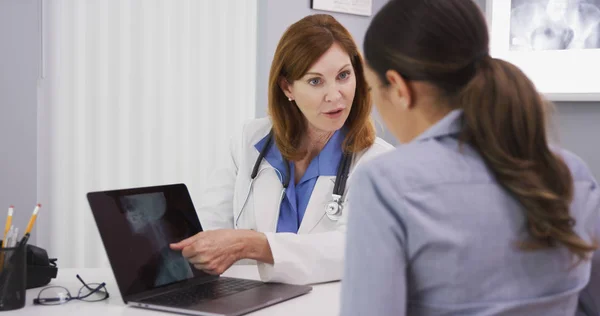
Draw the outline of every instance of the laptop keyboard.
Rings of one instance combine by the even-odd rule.
[[[258,281],[241,279],[219,278],[220,279],[207,283],[201,284],[183,289],[166,293],[161,295],[142,300],[142,303],[167,306],[182,307],[190,306],[205,301],[215,299],[227,296],[264,285],[264,283]]]

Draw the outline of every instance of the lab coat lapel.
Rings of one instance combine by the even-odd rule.
[[[297,233],[308,233],[314,229],[318,225],[320,221],[326,219],[325,211],[327,204],[331,201],[335,178],[335,176],[320,176],[316,182],[299,229]]]
[[[266,162],[264,162],[260,170],[253,186],[253,192],[250,192],[253,196],[254,211],[257,230],[261,232],[275,232],[279,213],[280,202],[282,189],[283,187],[276,171]]]

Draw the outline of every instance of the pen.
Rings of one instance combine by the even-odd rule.
[[[9,247],[15,247],[17,243],[19,231],[19,228],[17,227],[15,227],[13,233],[13,235],[11,241],[11,245],[10,243]]]
[[[41,209],[41,204],[37,204],[35,208],[27,226],[23,237],[20,243],[20,245],[21,245],[25,244],[28,240],[30,236],[30,233],[38,214],[40,207]]]
[[[7,234],[6,241],[5,245],[6,245],[7,248],[10,247],[10,246],[12,242],[12,238],[14,234],[14,228],[11,224],[11,226]]]
[[[10,206],[8,210],[8,214],[4,232],[4,236],[2,242],[2,246],[3,248],[6,247],[6,241],[9,230],[11,226],[14,207],[15,206],[11,205]]]

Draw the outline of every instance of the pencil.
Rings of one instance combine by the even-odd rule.
[[[19,244],[19,248],[22,245],[26,244],[30,236],[30,233],[33,226],[37,217],[38,212],[41,207],[41,204],[37,204],[30,219],[22,239],[21,240]]]
[[[3,237],[2,242],[2,247],[5,248],[6,246],[6,240],[8,232],[12,223],[12,219],[14,210],[14,206],[13,205],[10,205],[9,209],[8,207],[8,214],[6,223]]]
[[[37,204],[29,221],[25,231],[25,234],[30,234],[40,208],[41,208],[41,204]]]

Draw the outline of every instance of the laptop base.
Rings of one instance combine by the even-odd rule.
[[[216,316],[234,316],[243,315],[302,295],[311,291],[311,286],[304,286],[283,284],[271,283],[265,283],[265,285],[220,298],[206,301],[191,306],[183,307],[178,307],[162,305],[154,305],[141,302],[137,302],[129,301],[128,305],[139,308],[159,310],[187,315]]]

